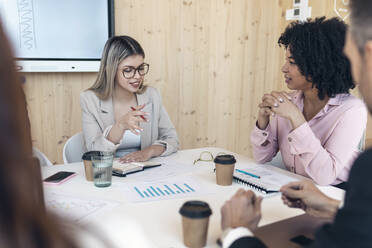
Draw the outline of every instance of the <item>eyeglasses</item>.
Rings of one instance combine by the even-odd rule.
[[[122,71],[122,75],[123,73],[124,78],[129,79],[133,78],[136,74],[137,71],[140,76],[143,76],[147,74],[149,70],[149,64],[145,63],[142,64],[136,68],[131,66],[126,66]]]
[[[214,160],[214,157],[212,153],[208,151],[205,151],[201,152],[198,159],[194,160],[193,165],[194,165],[198,162],[202,161],[203,162],[210,162]],[[222,155],[226,155],[226,153],[222,152],[218,152],[216,156]]]

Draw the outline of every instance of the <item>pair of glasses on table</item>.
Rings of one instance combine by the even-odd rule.
[[[201,152],[198,159],[194,160],[193,165],[197,164],[199,162],[213,162],[215,157],[214,157],[212,153],[208,151],[205,151]],[[226,155],[226,153],[222,152],[218,152],[216,156],[222,155]]]

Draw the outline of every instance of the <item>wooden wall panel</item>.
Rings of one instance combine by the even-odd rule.
[[[158,1],[136,0],[134,1],[122,1],[116,8],[117,34],[127,34],[139,40],[148,55],[146,60],[151,64],[151,71],[147,78],[149,83],[161,89],[165,104],[177,128],[183,148],[189,148],[207,146],[218,146],[246,154],[250,152],[249,134],[252,129],[257,110],[256,106],[263,93],[276,88],[282,77],[278,78],[283,52],[276,43],[280,31],[285,22],[282,16],[285,10],[285,1],[208,0],[198,1]],[[136,17],[141,11],[141,19]],[[119,21],[122,17],[127,21]]]
[[[81,130],[81,115],[79,97],[80,92],[89,87],[95,79],[95,73],[26,73],[26,82],[24,86],[26,94],[30,119],[33,142],[34,146],[43,151],[53,163],[63,163],[62,155],[63,145],[69,137]]]
[[[286,89],[280,69],[284,60],[284,52],[277,44],[277,39],[288,23],[285,19],[285,10],[292,7],[293,0],[115,0],[116,35],[129,35],[137,39],[144,47],[147,61],[150,65],[150,71],[146,78],[148,84],[160,89],[164,103],[178,131],[182,148],[191,148],[207,146],[219,146],[240,153],[251,155],[251,149],[249,137],[257,116],[257,106],[263,94],[276,89]],[[81,124],[79,100],[79,93],[93,83],[96,73],[27,73],[25,87],[29,108],[34,144],[56,163],[62,163],[62,148],[68,137],[81,130]],[[333,16],[333,0],[311,0],[310,4],[313,8],[313,16],[325,15]],[[368,132],[368,137],[372,137],[372,133]]]

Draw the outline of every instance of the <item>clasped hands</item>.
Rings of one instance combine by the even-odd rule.
[[[298,107],[293,103],[293,98],[286,92],[278,92],[274,91],[269,94],[265,94],[262,98],[262,102],[258,105],[259,109],[257,124],[260,129],[264,130],[267,126],[269,122],[271,116],[278,115],[291,121],[293,128],[296,128],[302,124],[306,121],[302,113]]]
[[[280,190],[282,193],[282,199],[284,204],[292,208],[300,208],[310,215],[321,218],[327,218],[332,219],[335,215],[338,209],[340,202],[329,197],[324,194],[311,182],[307,180],[303,180],[305,181],[293,182],[283,186]],[[252,232],[256,230],[261,217],[261,204],[262,198],[257,196],[250,190],[239,189],[231,199],[225,202],[225,203],[221,209],[221,226],[224,231],[227,228],[246,227]]]

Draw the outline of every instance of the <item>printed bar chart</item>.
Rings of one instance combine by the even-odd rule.
[[[127,185],[126,190],[128,200],[136,202],[139,201],[146,201],[163,200],[167,199],[187,197],[196,196],[203,194],[208,193],[208,189],[207,191],[199,182],[193,179],[187,179],[182,177],[178,180],[176,179],[158,182],[138,183],[134,183]]]
[[[145,189],[134,186],[133,188],[138,194],[141,198],[155,197],[159,197],[168,195],[185,194],[196,191],[190,186],[186,183],[182,184],[178,184],[174,183],[175,184],[168,184],[170,185],[165,184],[159,187],[160,186],[155,186],[151,185],[145,188]]]

